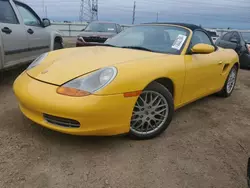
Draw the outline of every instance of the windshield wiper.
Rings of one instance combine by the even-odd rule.
[[[121,46],[121,48],[123,48],[134,49],[147,51],[154,52],[153,50],[143,47],[139,46]]]
[[[117,46],[105,43],[99,43],[98,45],[102,46],[115,47],[120,47],[118,46]]]

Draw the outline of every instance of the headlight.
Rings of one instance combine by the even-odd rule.
[[[38,65],[47,57],[48,53],[45,53],[41,55],[37,58],[28,66],[27,70],[28,70]]]
[[[84,42],[84,41],[83,37],[79,36],[77,38],[78,41],[83,42]]]
[[[103,88],[113,81],[117,74],[117,69],[114,67],[108,67],[96,71],[91,73],[88,75],[84,77],[77,78],[65,84],[57,89],[57,93],[64,95],[73,96],[77,97],[89,95]]]

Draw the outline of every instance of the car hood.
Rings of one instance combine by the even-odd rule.
[[[112,47],[100,46],[94,47],[88,47],[67,49],[50,52],[46,59],[39,65],[27,71],[27,74],[34,78],[38,80],[56,85],[61,85],[75,78],[91,72],[104,67],[112,66],[116,64],[129,62],[134,61],[145,58],[150,58],[156,56],[161,56],[162,54],[158,53],[154,53],[145,51],[129,49],[124,49]]]
[[[96,37],[96,36],[100,37],[109,38],[114,36],[115,34],[116,36],[116,33],[108,32],[86,32],[84,31],[78,34],[80,35],[77,36],[86,37],[94,37],[92,36]]]

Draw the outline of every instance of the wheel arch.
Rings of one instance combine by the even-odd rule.
[[[235,62],[233,66],[236,66],[238,71],[240,67],[240,66],[239,62],[236,62],[236,64]]]
[[[158,78],[149,83],[148,85],[153,84],[151,83],[156,82],[162,85],[169,90],[169,91],[172,95],[172,96],[174,100],[175,92],[175,86],[173,80],[167,77],[160,77],[162,78]]]
[[[61,36],[57,36],[54,38],[54,42],[58,42],[62,43],[63,40]]]
[[[50,47],[50,51],[53,51],[54,49],[54,45],[55,41],[60,41],[63,45],[63,38],[61,34],[62,33],[60,33],[57,31],[53,31],[49,34],[51,35],[51,39],[50,43],[51,41]]]

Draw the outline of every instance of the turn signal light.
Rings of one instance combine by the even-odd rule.
[[[91,93],[84,91],[73,88],[65,87],[60,87],[57,89],[57,93],[63,95],[75,97],[81,97],[90,95]]]
[[[135,91],[133,92],[128,92],[123,94],[125,98],[126,97],[133,97],[138,96],[143,92],[141,91]]]

